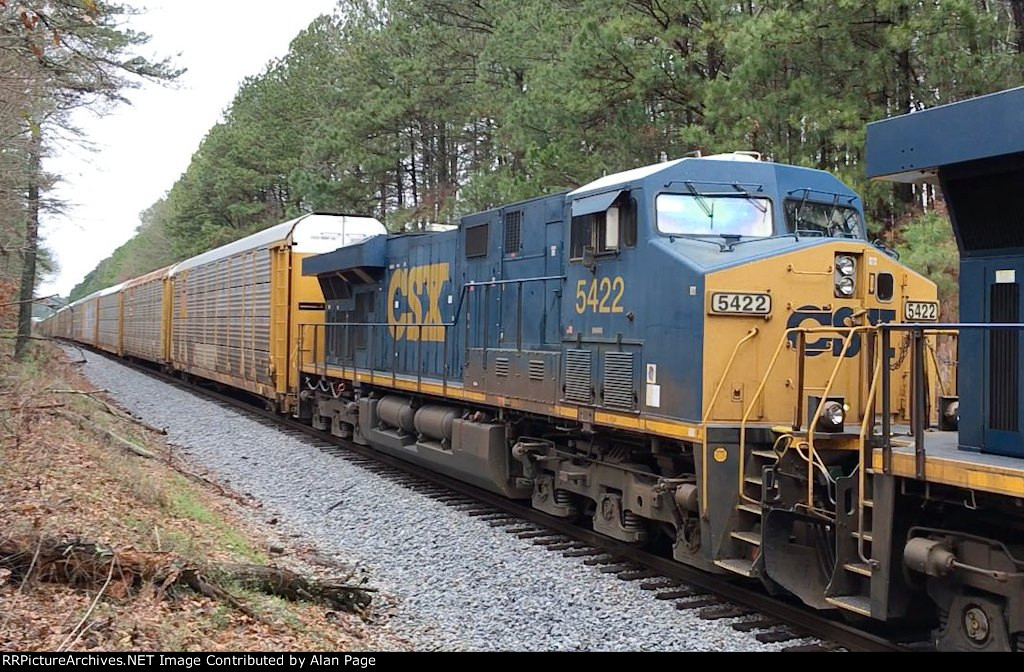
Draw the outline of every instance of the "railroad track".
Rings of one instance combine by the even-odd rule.
[[[566,520],[550,516],[523,504],[364,446],[343,440],[290,418],[265,409],[235,395],[223,393],[198,384],[192,384],[138,363],[118,359],[114,360],[163,381],[200,394],[233,409],[243,411],[288,434],[309,441],[318,449],[345,459],[379,475],[549,551],[580,559],[583,563],[625,581],[638,582],[641,590],[651,593],[652,599],[670,602],[679,610],[696,610],[699,618],[706,620],[747,617],[730,625],[737,631],[756,631],[755,638],[762,643],[786,642],[811,638],[821,640],[813,644],[797,644],[781,649],[788,652],[863,651],[909,651],[921,646],[896,642],[796,604],[777,599],[758,589],[727,577],[710,574],[604,536]]]

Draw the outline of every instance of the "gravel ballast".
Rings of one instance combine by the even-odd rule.
[[[464,650],[774,650],[800,642],[761,644],[753,635],[729,627],[736,619],[705,621],[698,618],[695,610],[678,610],[637,587],[556,552],[550,552],[422,495],[243,414],[134,370],[89,351],[82,372],[93,383],[147,423],[167,428],[169,442],[180,452],[238,492],[244,492],[263,504],[256,516],[279,519],[278,527],[316,546],[323,553],[369,570],[369,584],[396,597],[389,626],[423,649]]]

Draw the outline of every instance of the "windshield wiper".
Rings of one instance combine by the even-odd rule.
[[[718,247],[720,252],[724,252],[729,251],[728,246],[720,242],[701,237],[701,235],[718,235],[716,234],[668,234],[669,241],[674,242],[678,239],[688,242],[692,241],[709,244]]]
[[[732,183],[733,188],[734,188],[745,196],[748,201],[750,202],[763,214],[767,212],[767,207],[759,201],[763,199],[758,199],[751,195],[750,192],[745,189],[738,183]]]
[[[803,200],[806,201],[810,193],[816,193],[834,197],[837,201],[841,198],[845,199],[846,203],[852,204],[856,198],[856,196],[844,196],[836,192],[825,191],[814,189],[807,187],[803,187],[790,190],[786,193],[792,196],[799,192],[804,192]]]
[[[709,206],[706,199],[699,192],[694,186],[692,182],[686,181],[684,183],[690,193],[695,199],[697,202],[699,207],[704,211],[705,215],[709,218],[711,226],[713,229],[714,205]]]
[[[831,207],[827,212],[826,221],[831,222],[836,210],[838,203],[839,197],[838,193],[834,195],[833,201]]]
[[[803,196],[796,210],[794,218],[797,224],[802,221],[801,214],[803,209],[807,202],[810,191],[806,187],[803,191]]]

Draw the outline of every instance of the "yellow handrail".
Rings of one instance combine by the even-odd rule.
[[[809,511],[814,511],[813,499],[814,477],[814,459],[815,455],[814,440],[816,421],[820,416],[827,401],[828,396],[843,365],[848,350],[857,332],[877,329],[869,325],[865,326],[842,328],[849,331],[835,365],[822,394],[813,416],[808,418],[808,436],[807,440],[808,454],[808,472],[807,493],[808,497],[807,506]]]
[[[741,419],[739,431],[739,439],[738,492],[740,498],[759,505],[760,501],[747,497],[743,491],[745,462],[745,435],[746,423],[762,392],[788,338],[791,333],[796,333],[805,329],[797,327],[785,330],[761,381]]]
[[[878,384],[882,371],[883,354],[880,348],[876,348],[877,356],[865,406],[859,437],[859,465],[858,482],[859,486],[858,507],[858,534],[857,539],[858,555],[865,564],[872,566],[873,561],[865,556],[864,549],[864,518],[866,491],[866,473],[868,465],[868,455],[873,455],[873,451],[867,453],[867,433],[875,416],[875,406]]]
[[[756,327],[749,330],[745,336],[737,342],[711,398],[706,407],[701,423],[702,445],[702,474],[701,497],[701,516],[705,517],[707,513],[707,504],[708,490],[707,486],[708,472],[708,450],[707,423],[734,362],[741,346],[757,335],[759,331]]]
[[[839,334],[850,332],[850,336],[844,343],[842,354],[838,359],[837,366],[840,366],[851,341],[854,332],[862,330],[876,329],[872,326],[850,327],[820,326],[822,327],[796,327],[785,330],[763,376],[761,381],[740,421],[739,434],[739,452],[738,493],[740,498],[751,503],[760,504],[758,500],[748,497],[743,491],[745,464],[746,425],[752,412],[761,396],[784,346],[792,334],[799,333],[809,334],[820,333],[832,333]],[[829,385],[825,387],[826,393],[822,395],[824,400],[827,396],[827,391],[834,380],[835,371]],[[813,451],[808,455],[813,459]],[[813,461],[809,468],[813,470]],[[821,411],[820,406],[817,413]]]

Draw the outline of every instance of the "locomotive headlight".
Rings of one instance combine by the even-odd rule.
[[[835,296],[839,298],[850,298],[854,296],[856,292],[856,281],[857,261],[853,256],[846,254],[836,254],[833,267],[834,271],[833,276],[835,292]]]
[[[848,256],[837,256],[835,262],[836,269],[842,276],[849,277],[854,275],[856,268],[856,264],[853,258]]]
[[[827,401],[824,406],[818,420],[819,428],[823,431],[836,431],[842,428],[845,421],[845,410],[843,404],[835,401]]]

